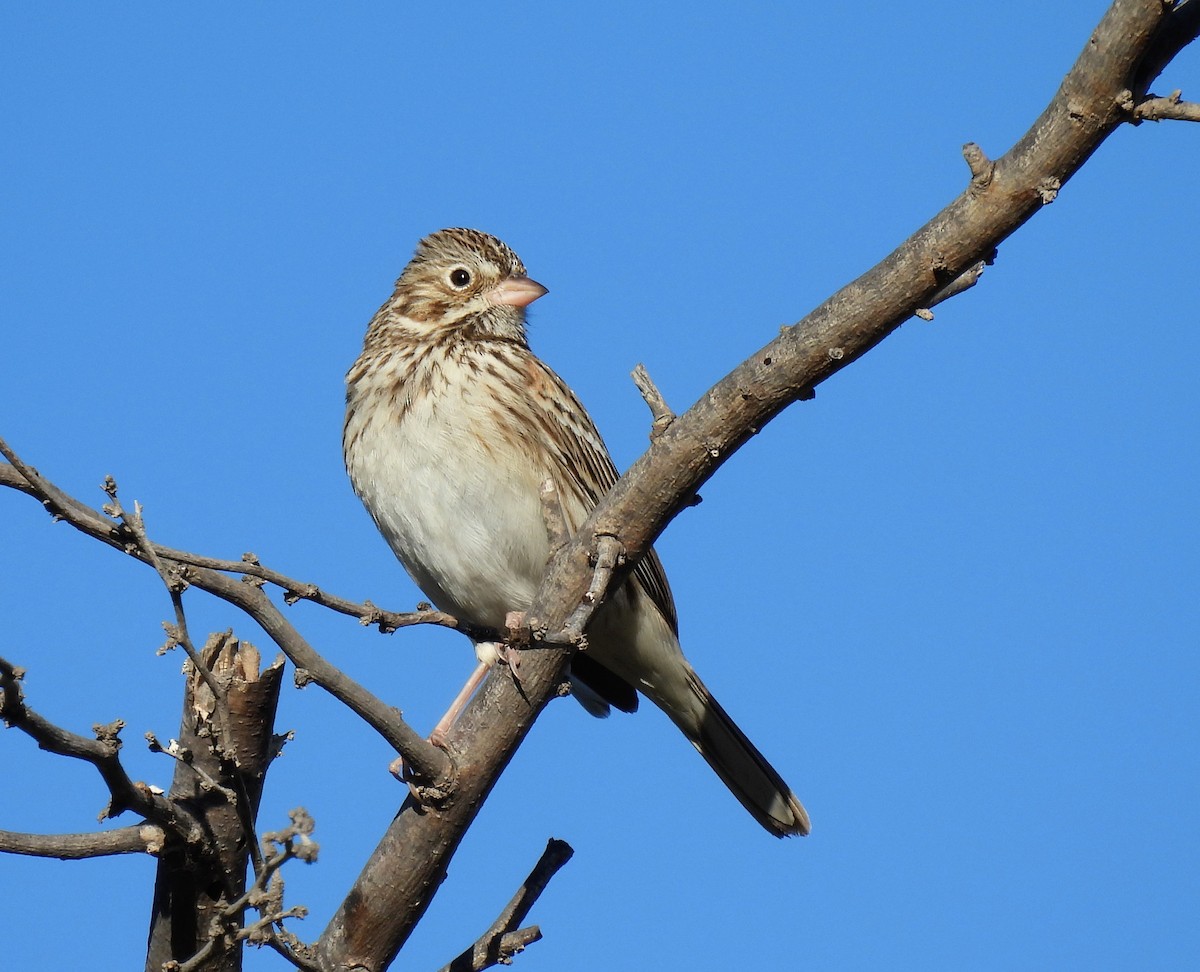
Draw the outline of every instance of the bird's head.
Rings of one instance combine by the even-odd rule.
[[[514,251],[498,238],[477,230],[451,227],[434,233],[421,240],[414,255],[398,280],[388,310],[403,320],[404,326],[428,338],[451,330],[466,331],[470,336],[493,337],[524,341],[525,308],[548,290],[528,276],[523,263]]]

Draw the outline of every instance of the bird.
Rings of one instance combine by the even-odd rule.
[[[347,373],[343,452],[351,484],[381,533],[417,585],[437,608],[481,629],[503,630],[512,613],[530,607],[552,551],[541,489],[547,481],[557,493],[567,531],[574,533],[620,476],[593,421],[569,386],[529,348],[526,326],[527,307],[547,293],[508,245],[489,233],[461,227],[440,230],[422,238],[389,297],[370,320],[361,353]],[[574,653],[571,664],[571,690],[593,715],[636,711],[640,692],[668,716],[750,814],[774,836],[805,835],[810,829],[809,815],[787,784],[719,704],[682,654],[674,602],[660,558],[651,549],[637,564],[627,581],[601,604],[587,628],[587,650]]]

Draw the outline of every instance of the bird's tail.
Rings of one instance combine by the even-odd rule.
[[[780,776],[734,722],[691,668],[687,666],[686,687],[692,698],[685,700],[653,699],[684,733],[733,794],[763,827],[776,836],[807,835],[810,830],[809,816],[799,800]]]

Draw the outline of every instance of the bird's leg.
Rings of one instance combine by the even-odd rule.
[[[446,734],[456,721],[474,693],[487,675],[492,663],[481,658],[476,667],[445,713],[430,732],[429,741],[440,748],[445,748]],[[485,643],[491,645],[495,643]]]
[[[498,643],[484,642],[476,645],[476,653],[479,660],[476,667],[449,707],[433,728],[428,738],[430,743],[445,750],[448,733],[487,674],[495,660],[500,656]],[[409,782],[403,757],[397,757],[389,766],[389,772],[398,780]]]
[[[513,647],[514,643],[528,642],[530,635],[524,612],[513,611],[506,614],[506,629],[509,637],[506,642],[478,642],[475,647],[478,664],[447,710],[430,733],[429,741],[444,749],[447,734],[493,665],[501,661],[508,665],[516,682],[520,685],[519,676],[520,652]]]

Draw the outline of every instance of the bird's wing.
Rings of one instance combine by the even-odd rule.
[[[546,426],[547,439],[560,449],[559,461],[553,465],[562,475],[564,481],[556,482],[570,530],[577,530],[584,519],[619,479],[619,474],[597,429],[582,404],[565,383],[543,363],[534,358],[541,367],[542,375],[550,387],[537,388],[543,383],[535,380],[531,391],[542,399],[540,413]],[[674,632],[678,633],[676,609],[662,563],[654,550],[650,549],[634,568],[633,578],[658,608]],[[576,508],[577,516],[572,516],[572,507]]]

